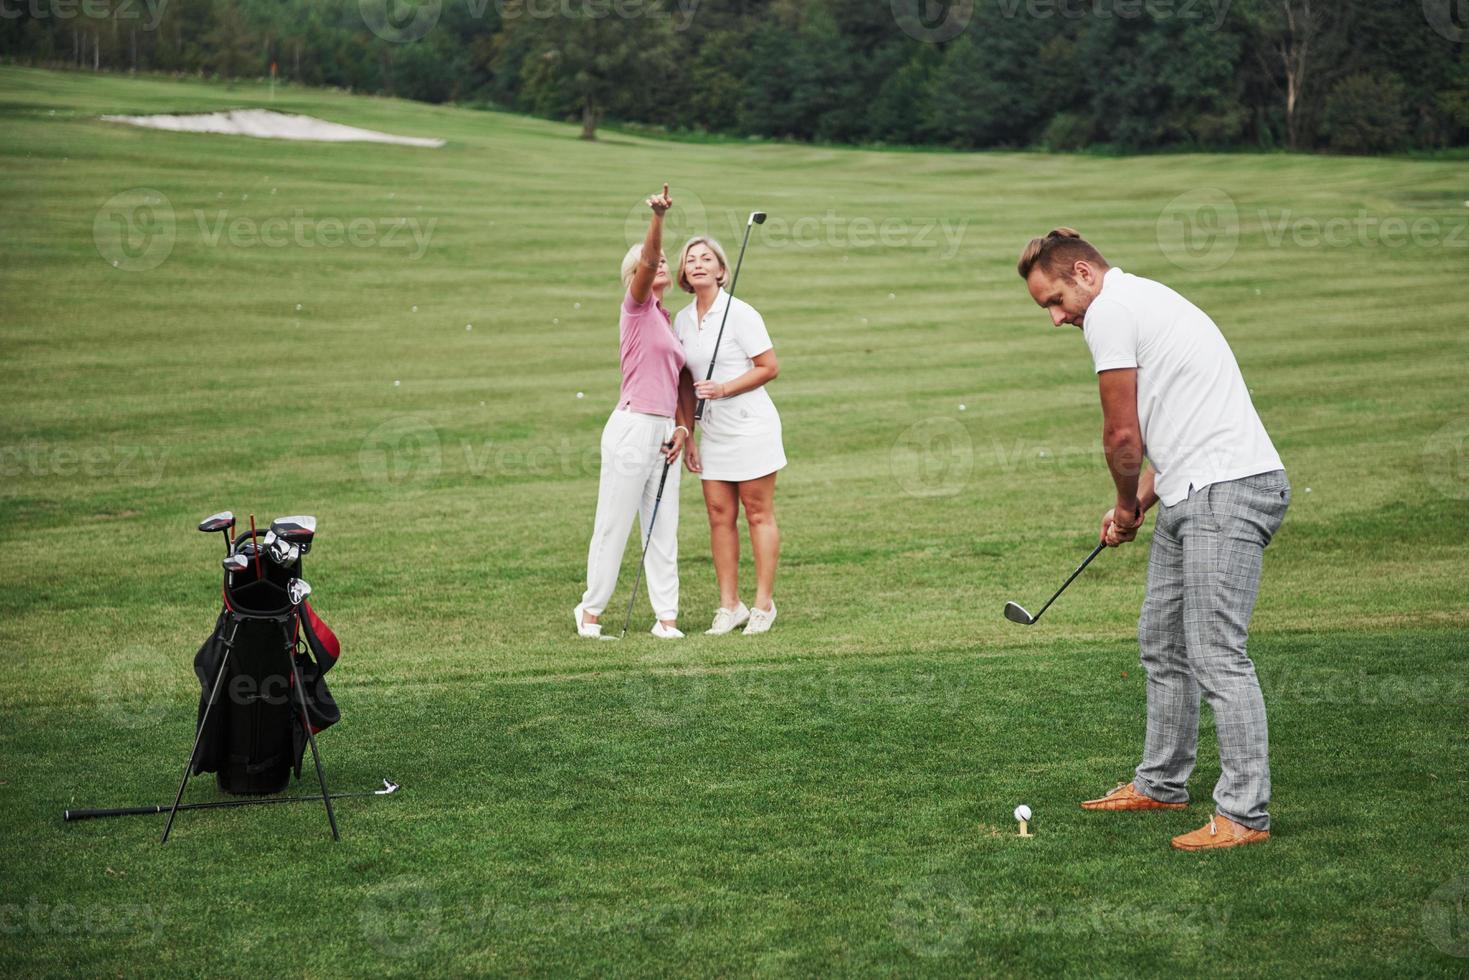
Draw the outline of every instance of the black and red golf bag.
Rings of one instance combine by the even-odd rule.
[[[319,618],[308,600],[293,605],[287,583],[302,576],[299,555],[291,565],[281,565],[264,556],[260,539],[247,530],[235,540],[235,552],[251,559],[244,571],[225,571],[222,608],[214,629],[195,656],[194,669],[201,686],[196,749],[191,761],[193,773],[215,772],[219,788],[229,794],[271,794],[286,789],[292,770],[299,779],[308,736],[301,717],[314,735],[340,721],[340,712],[326,685],[325,675],[340,656],[340,644],[331,629]]]

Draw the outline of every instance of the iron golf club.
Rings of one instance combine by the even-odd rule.
[[[768,216],[765,212],[756,211],[751,213],[748,219],[743,241],[728,293],[729,297],[721,322],[706,376],[705,381],[711,380],[718,352],[729,313],[734,297],[740,270],[753,226],[764,223]],[[698,399],[694,414],[694,422],[703,421],[706,399]]]
[[[647,551],[649,547],[668,473],[672,465],[672,460],[665,460],[665,464],[655,498],[655,503],[648,524],[645,542],[642,549],[634,585],[629,600],[622,631],[618,636],[600,636],[604,640],[620,640],[624,638],[629,627],[633,606],[639,587]]]
[[[312,589],[308,582],[298,578],[291,578],[287,585],[287,592],[290,604],[294,607],[301,605],[311,593]]]
[[[1101,541],[1071,574],[1056,592],[1034,616],[1029,613],[1021,606],[1013,601],[1007,602],[1004,608],[1004,616],[1010,621],[1024,625],[1031,625],[1035,623],[1071,583],[1106,546],[1105,542]]]
[[[68,822],[105,817],[170,813],[170,807],[166,805],[121,808],[69,810],[64,811],[64,822]],[[285,803],[321,801],[322,796],[291,796],[247,799],[185,804],[178,805],[177,810],[196,810]],[[392,795],[400,789],[400,785],[384,778],[382,789],[366,792],[331,794],[333,799]]]
[[[198,531],[206,533],[222,533],[225,539],[226,555],[233,553],[233,541],[232,532],[236,522],[234,515],[229,511],[224,511],[210,516],[198,524]]]

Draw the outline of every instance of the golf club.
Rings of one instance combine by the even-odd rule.
[[[284,539],[290,543],[300,545],[300,553],[305,554],[309,552],[316,530],[317,521],[315,516],[305,515],[296,515],[285,517],[278,517],[270,524],[270,530],[276,537]]]
[[[233,553],[232,532],[236,522],[233,512],[225,511],[213,515],[207,518],[198,525],[198,531],[208,533],[223,533],[225,541],[227,555]]]
[[[293,607],[301,605],[312,592],[311,586],[304,580],[297,578],[291,578],[287,585],[287,592],[290,603]]]
[[[706,375],[705,381],[711,380],[724,330],[732,304],[743,259],[749,240],[752,227],[757,224],[763,224],[769,216],[764,212],[752,212],[748,220],[744,238],[728,293],[729,299],[726,304]],[[694,422],[703,421],[706,399],[698,399],[694,414]]]
[[[254,552],[254,562],[257,574],[257,581],[263,578],[259,555],[260,549],[257,543]],[[255,544],[257,540],[256,533],[257,535],[254,513],[249,514],[251,533],[251,543]]]
[[[179,811],[302,802],[321,802],[322,796],[292,796],[219,801],[213,802],[182,804],[177,807]],[[64,822],[116,816],[160,814],[170,812],[170,807],[166,805],[122,808],[71,810],[64,811]],[[392,795],[400,789],[400,785],[385,778],[381,789],[368,792],[331,794],[333,799]]]
[[[1004,608],[1004,615],[1010,621],[1024,625],[1033,625],[1046,610],[1065,590],[1071,583],[1106,546],[1105,541],[1101,541],[1071,574],[1056,592],[1034,616],[1030,614],[1022,607],[1013,601],[1007,602]]]
[[[235,573],[245,572],[249,567],[250,561],[248,556],[242,553],[232,553],[223,558],[221,564],[226,572]]]
[[[275,564],[287,568],[291,567],[298,561],[302,551],[302,545],[294,544],[279,536],[273,530],[267,532],[264,541],[265,549],[268,555]]]
[[[668,473],[672,465],[672,460],[666,459],[646,532],[646,539],[642,549],[634,585],[629,600],[622,631],[618,636],[601,636],[600,639],[609,640],[620,640],[624,638],[629,627],[633,606],[639,587],[648,548],[649,547]]]

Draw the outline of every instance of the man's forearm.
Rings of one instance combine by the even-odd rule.
[[[1141,435],[1132,431],[1116,434],[1108,434],[1105,438],[1105,457],[1116,488],[1118,504],[1131,511],[1133,506],[1132,501],[1141,500],[1143,459]]]

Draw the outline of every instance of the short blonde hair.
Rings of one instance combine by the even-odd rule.
[[[621,266],[621,278],[624,291],[629,290],[640,263],[643,246],[639,244],[634,246],[626,253]],[[664,254],[660,252],[660,258],[667,258]]]
[[[1082,237],[1077,230],[1067,227],[1061,227],[1053,230],[1043,237],[1033,238],[1023,249],[1017,265],[1017,271],[1022,279],[1028,279],[1032,270],[1038,266],[1050,276],[1059,276],[1068,282],[1072,280],[1071,273],[1076,261],[1086,261],[1100,268],[1109,268],[1108,264],[1099,251]]]
[[[706,236],[694,236],[682,247],[678,261],[677,283],[686,292],[691,293],[696,292],[685,275],[685,267],[689,253],[697,246],[702,244],[708,247],[720,263],[721,273],[718,278],[718,284],[722,287],[725,283],[729,270],[727,256],[721,245],[714,238]]]

